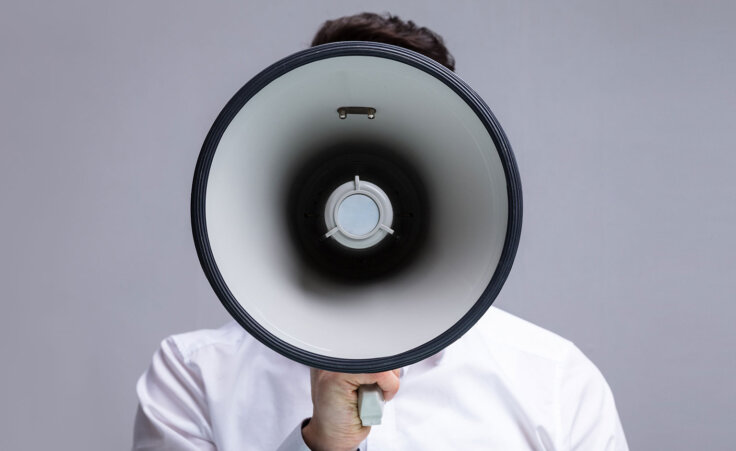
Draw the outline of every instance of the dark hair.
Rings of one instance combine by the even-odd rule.
[[[395,45],[415,51],[433,59],[454,72],[455,66],[455,60],[446,47],[441,36],[426,27],[418,27],[413,21],[403,21],[399,17],[388,14],[381,15],[365,12],[359,14],[326,21],[317,32],[312,42],[312,46],[333,42],[346,41],[371,41]]]

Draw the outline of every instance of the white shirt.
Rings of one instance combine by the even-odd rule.
[[[403,369],[399,390],[394,399],[386,404],[382,425],[374,426],[360,451],[407,450],[628,450],[627,445],[610,388],[597,368],[570,342],[550,332],[491,306],[481,320],[466,334],[439,354]],[[220,329],[191,332],[166,338],[137,385],[139,405],[134,434],[134,450],[218,450],[227,451],[264,450],[308,450],[301,437],[301,423],[312,414],[309,368],[281,356],[258,342],[233,321]]]

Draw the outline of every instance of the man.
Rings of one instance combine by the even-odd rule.
[[[151,365],[136,385],[140,402],[135,427],[134,450],[214,450],[387,450],[497,449],[502,450],[627,450],[627,446],[609,386],[596,368],[571,342],[493,307],[467,334],[443,351],[419,363],[393,371],[375,374],[341,374],[307,368],[267,349],[233,322],[217,330],[203,330],[164,339]],[[438,34],[395,17],[364,13],[326,22],[316,35],[312,45],[349,40],[370,40],[402,46],[427,55],[454,71],[454,61]],[[360,385],[378,383],[387,401],[382,426],[362,427],[357,413],[357,390]]]

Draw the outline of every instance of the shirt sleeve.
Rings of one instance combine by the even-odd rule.
[[[304,441],[302,434],[302,428],[309,419],[305,419],[297,425],[295,429],[291,432],[281,444],[277,450],[278,451],[311,451]]]
[[[215,450],[216,448],[211,438],[211,428],[203,389],[202,378],[196,367],[188,365],[173,339],[170,337],[163,341],[154,356],[150,366],[138,381],[136,388],[139,401],[134,428],[133,451],[172,449],[185,451],[194,450]]]
[[[562,449],[579,451],[588,450],[615,451],[628,451],[628,447],[610,387],[597,367],[573,344],[562,366],[559,376],[560,427],[562,440]]]

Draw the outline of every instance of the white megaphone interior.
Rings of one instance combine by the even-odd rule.
[[[231,122],[220,140],[210,169],[206,198],[206,217],[208,234],[215,261],[230,291],[245,310],[269,332],[296,347],[322,355],[348,359],[386,357],[410,350],[431,340],[451,327],[476,303],[495,271],[504,244],[508,214],[506,179],[501,162],[490,135],[471,108],[443,82],[412,66],[384,58],[364,56],[341,56],[308,63],[277,78],[252,97]],[[427,188],[432,215],[426,249],[400,275],[365,284],[345,285],[311,272],[296,255],[284,222],[283,189],[286,171],[303,150],[362,135],[371,140],[388,142],[406,160],[414,163]],[[336,110],[342,106],[363,106],[376,108],[375,120],[355,114],[341,121]]]

